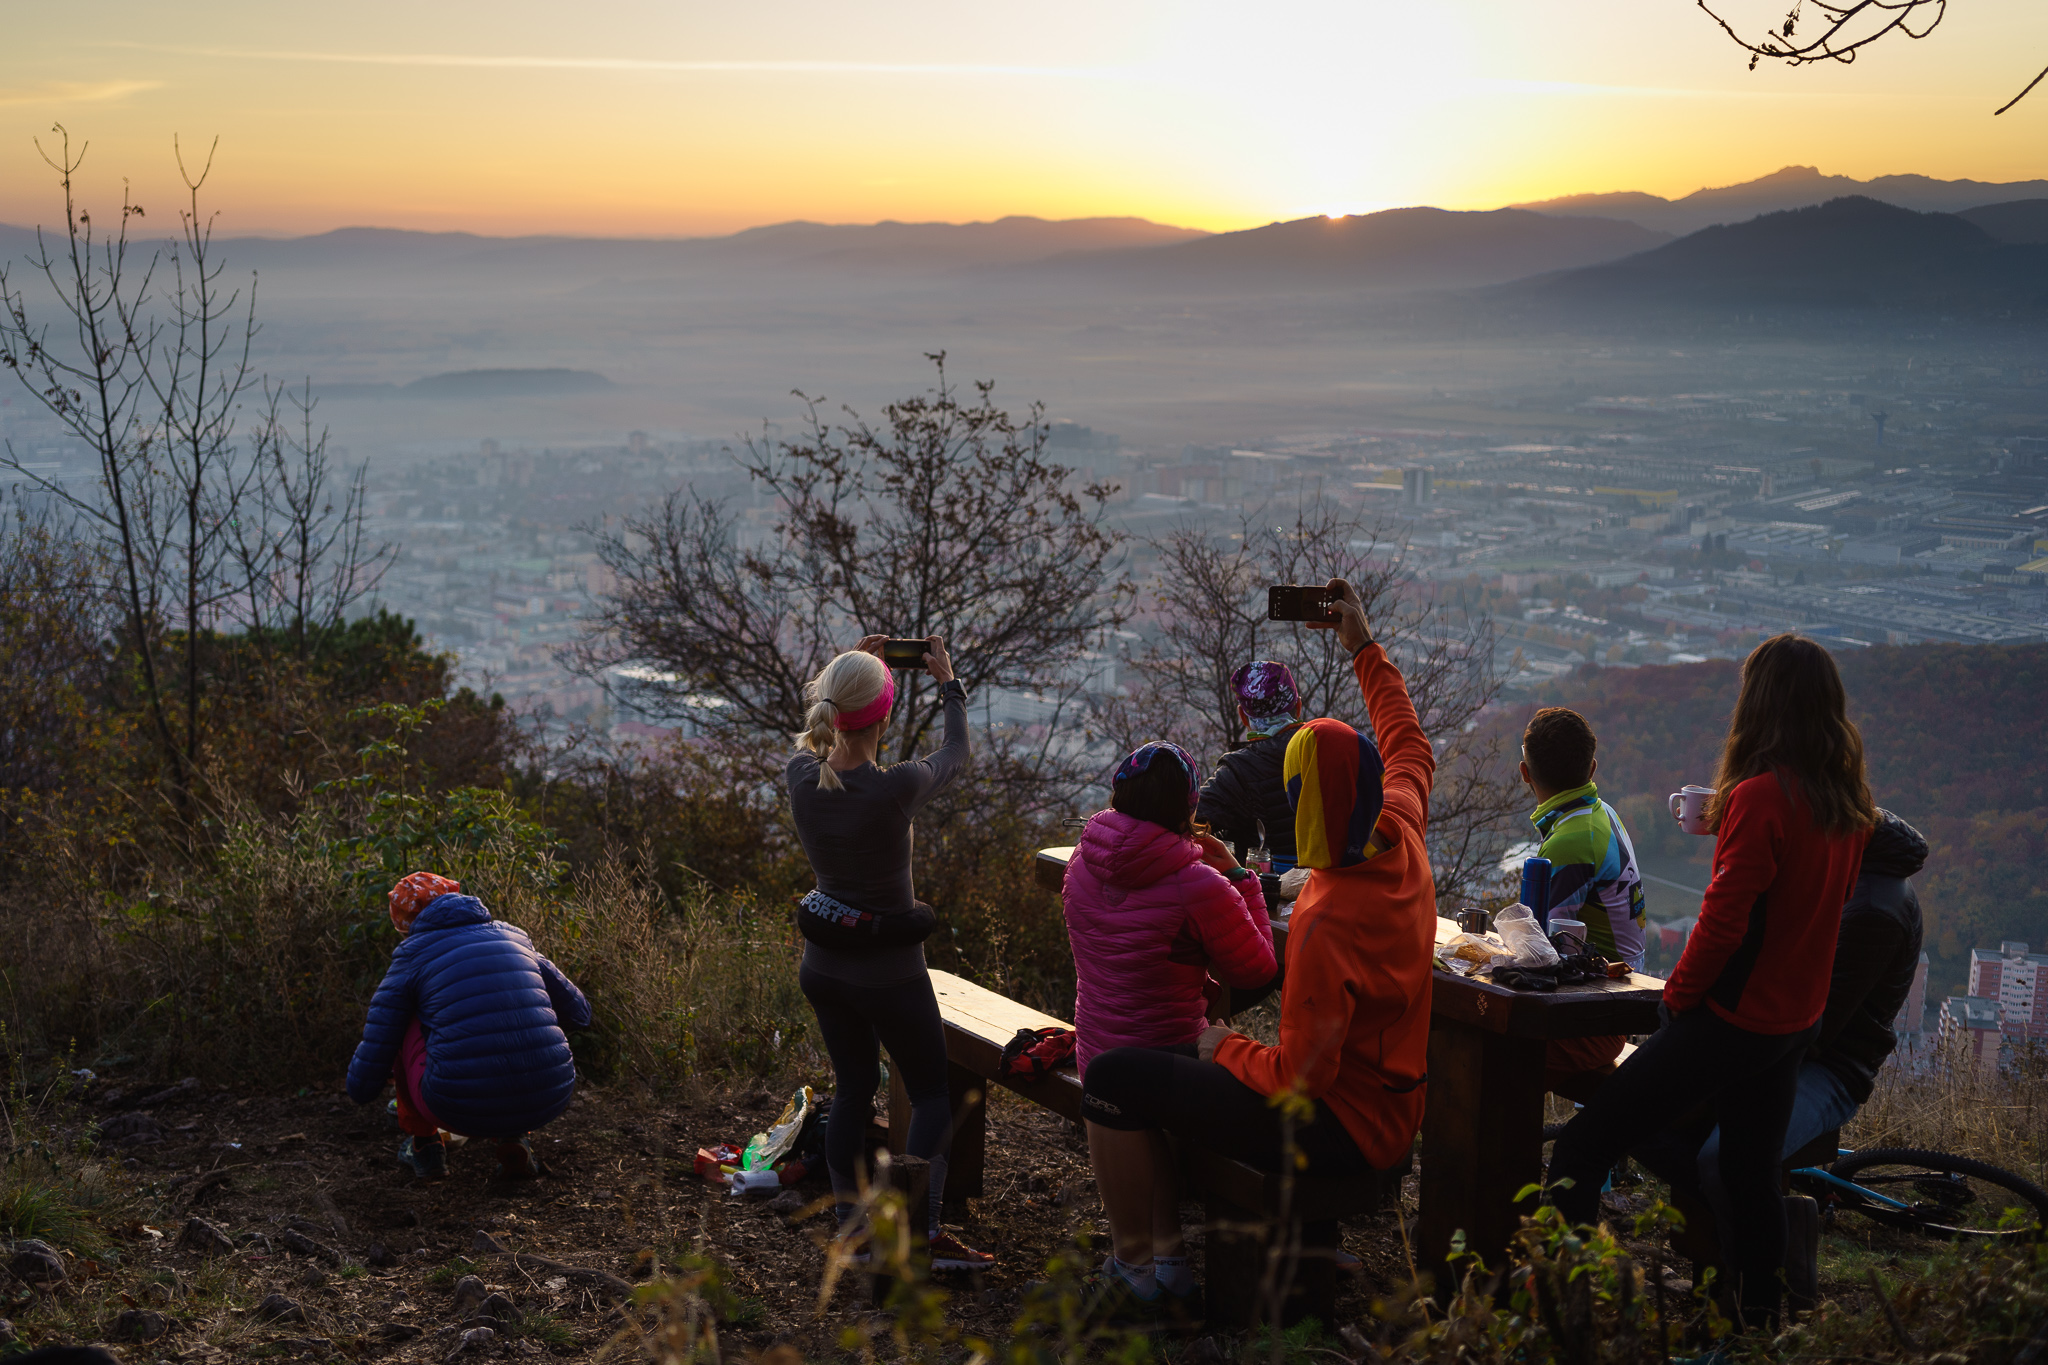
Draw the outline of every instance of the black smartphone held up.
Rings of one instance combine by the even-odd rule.
[[[883,642],[881,656],[886,666],[893,671],[921,669],[930,650],[930,643],[924,639],[888,639]]]
[[[1278,585],[1269,588],[1269,620],[1324,623],[1338,621],[1338,615],[1330,606],[1337,596],[1325,585]]]

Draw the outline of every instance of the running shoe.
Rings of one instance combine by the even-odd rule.
[[[1080,1317],[1086,1323],[1108,1326],[1146,1326],[1156,1323],[1164,1314],[1167,1307],[1166,1295],[1155,1287],[1151,1297],[1146,1297],[1105,1263],[1083,1280],[1080,1289]]]
[[[996,1265],[996,1256],[969,1247],[951,1234],[942,1231],[930,1236],[927,1245],[933,1270],[962,1271],[983,1271]]]
[[[447,1176],[446,1149],[438,1137],[429,1138],[407,1136],[400,1145],[398,1155],[400,1162],[419,1180],[441,1180]]]

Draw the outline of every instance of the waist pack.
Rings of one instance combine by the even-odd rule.
[[[806,939],[826,947],[857,950],[909,945],[923,942],[935,930],[935,913],[929,905],[914,901],[910,911],[882,915],[850,906],[816,889],[801,897],[796,913],[797,928]]]
[[[1055,1027],[1046,1027],[1037,1029],[1020,1028],[1003,1049],[1001,1070],[1003,1075],[1025,1078],[1041,1077],[1070,1062],[1075,1048],[1076,1036],[1074,1030]]]

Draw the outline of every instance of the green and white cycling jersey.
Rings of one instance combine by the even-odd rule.
[[[1551,862],[1549,914],[1582,920],[1587,926],[1589,949],[1611,960],[1623,961],[1640,971],[1646,956],[1646,912],[1644,894],[1632,844],[1620,815],[1598,796],[1595,782],[1551,796],[1530,816],[1541,840],[1539,854]]]

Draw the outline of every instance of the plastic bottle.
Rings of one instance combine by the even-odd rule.
[[[1539,925],[1547,926],[1549,910],[1549,889],[1552,864],[1546,857],[1529,857],[1523,863],[1519,902],[1530,909]]]

